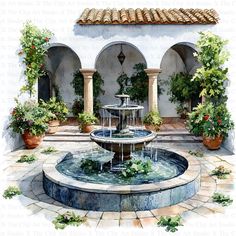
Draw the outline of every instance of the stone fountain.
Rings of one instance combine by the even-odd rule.
[[[136,111],[143,110],[142,106],[128,104],[129,96],[121,94],[115,96],[120,99],[120,104],[114,105],[107,105],[102,108],[110,114],[109,120],[111,125],[111,116],[118,117],[118,124],[114,130],[111,126],[93,131],[90,135],[91,140],[97,143],[101,148],[81,150],[73,153],[69,152],[65,152],[57,153],[53,156],[47,159],[43,166],[43,187],[48,195],[58,201],[71,207],[87,210],[100,211],[134,211],[149,210],[159,208],[176,204],[191,197],[198,191],[200,184],[200,166],[198,161],[193,157],[187,153],[182,152],[178,153],[163,149],[145,146],[156,137],[156,133],[150,131],[135,127],[130,128],[128,124],[128,118],[135,116]],[[145,175],[140,174],[129,179],[122,179],[120,175],[125,162],[131,158],[143,161],[151,160],[152,171]],[[80,164],[86,159],[98,162],[101,167],[99,172],[91,173],[85,173]],[[89,143],[88,147],[93,146]]]

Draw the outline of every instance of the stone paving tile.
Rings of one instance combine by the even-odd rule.
[[[224,213],[225,211],[225,209],[219,204],[215,203],[212,203],[208,202],[210,203],[205,203],[204,206],[205,207],[213,211],[213,212],[220,213]]]
[[[153,217],[153,215],[151,211],[136,211],[136,214],[138,218],[144,218],[149,217]]]
[[[182,202],[178,204],[180,206],[189,210],[192,210],[194,207],[188,204]]]
[[[87,215],[86,216],[86,217],[94,219],[100,219],[103,213],[104,212],[98,211],[88,211]]]
[[[120,227],[125,227],[123,228],[127,227],[129,228],[131,227],[138,228],[142,228],[142,227],[141,223],[139,219],[121,219],[120,222]]]
[[[88,212],[89,211],[84,210],[74,209],[70,208],[72,209],[69,208],[69,209],[59,207],[61,208],[58,210],[54,210],[56,211],[60,214],[63,214],[68,211],[73,212],[77,215],[80,215],[82,217],[86,216]]]
[[[92,228],[96,228],[100,220],[101,219],[96,219],[86,218],[86,223],[85,221],[84,226],[86,226]]]
[[[124,211],[120,213],[121,220],[122,219],[136,219],[137,217],[136,213],[134,212],[132,212]]]
[[[146,218],[140,218],[141,226],[144,228],[157,227],[157,222],[158,222],[157,218],[153,217],[148,217]]]
[[[55,212],[47,209],[42,209],[42,210],[36,213],[35,215],[42,215],[47,219],[50,221],[54,221],[52,220],[56,219],[54,218],[58,216],[58,213]]]
[[[204,196],[197,194],[195,195],[190,199],[198,200],[202,202],[207,202],[208,201],[210,197],[208,196]]]
[[[16,196],[16,197],[23,206],[27,206],[33,204],[33,203],[37,203],[38,201],[39,200],[35,200],[27,197],[21,194],[22,195]]]
[[[234,190],[235,186],[234,188],[234,184],[217,184],[217,191],[232,192],[230,191]]]
[[[204,203],[204,202],[197,200],[191,199],[189,199],[183,202],[184,203],[185,203],[194,207],[194,208],[202,206]]]
[[[120,212],[104,212],[102,216],[102,219],[105,220],[110,220],[108,219],[113,220],[119,220],[120,218]]]
[[[191,211],[186,211],[182,213],[181,216],[184,222],[187,222],[193,219],[201,218],[203,217],[195,212]]]
[[[49,204],[54,202],[54,199],[48,196],[47,194],[43,193],[39,195],[37,195],[37,196],[39,200],[44,202],[49,203]]]
[[[206,216],[210,214],[214,213],[214,211],[210,209],[203,206],[202,207],[196,208],[192,211],[195,212],[200,215],[202,216]]]
[[[176,215],[181,214],[183,212],[189,210],[179,205],[174,205],[172,206],[166,207],[158,209],[152,210],[151,211],[154,216],[161,216]]]
[[[119,220],[105,220],[101,219],[98,224],[97,227],[98,228],[108,228],[119,227]]]
[[[42,208],[35,204],[30,204],[32,205],[28,205],[26,208],[28,211],[30,216],[31,215],[35,214],[42,210]]]

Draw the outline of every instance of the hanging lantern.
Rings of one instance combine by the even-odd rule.
[[[125,56],[122,49],[122,43],[121,45],[121,50],[118,56],[117,57],[121,65],[122,65],[125,59]]]

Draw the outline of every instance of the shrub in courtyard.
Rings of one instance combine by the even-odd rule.
[[[217,167],[211,172],[211,175],[217,176],[217,178],[222,179],[226,179],[228,175],[233,171],[229,170],[223,166],[221,165]]]
[[[231,204],[232,204],[233,201],[230,197],[220,193],[214,193],[214,195],[212,197],[213,202],[215,202],[221,204],[223,206],[227,206]]]
[[[40,152],[43,154],[47,154],[45,155],[50,154],[56,152],[58,152],[56,151],[58,150],[53,147],[49,147],[44,149]]]
[[[26,77],[26,83],[21,89],[22,92],[29,92],[30,96],[36,92],[34,86],[39,78],[45,74],[44,65],[45,56],[47,51],[47,47],[51,38],[53,34],[49,30],[45,29],[40,29],[36,26],[31,23],[32,22],[27,22],[24,26],[23,30],[21,31],[22,35],[20,39],[21,47],[21,51],[20,49],[19,55],[23,57],[23,62],[25,65],[25,69],[24,73]]]
[[[175,232],[179,229],[176,227],[180,226],[184,226],[183,225],[181,222],[181,218],[178,214],[177,216],[172,216],[174,217],[168,216],[161,216],[157,224],[157,225],[162,227],[166,227],[166,231],[173,232]]]
[[[20,157],[21,158],[16,161],[19,163],[24,163],[25,162],[30,164],[31,163],[35,161],[36,159],[37,161],[37,158],[35,154],[29,154],[27,155],[23,155]]]
[[[86,221],[85,218],[81,217],[73,212],[70,212],[68,211],[63,214],[59,214],[52,222],[55,226],[56,229],[64,229],[65,227],[70,225],[75,226],[79,226]]]
[[[163,122],[162,118],[160,117],[159,112],[155,111],[151,111],[147,113],[146,113],[143,119],[143,123],[144,123],[146,128],[150,130],[157,131],[159,130],[160,126]]]
[[[21,193],[21,192],[18,187],[14,186],[10,186],[4,191],[3,196],[5,199],[10,199],[17,195],[20,195]]]
[[[78,120],[80,127],[82,131],[82,132],[87,133],[91,132],[93,128],[93,123],[94,125],[97,121],[97,118],[92,114],[87,112],[83,112],[78,115]]]

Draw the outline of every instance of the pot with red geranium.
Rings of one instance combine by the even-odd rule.
[[[33,101],[28,101],[24,103],[20,103],[17,99],[16,101],[17,105],[16,106],[13,110],[11,114],[10,123],[9,127],[15,132],[21,134],[26,146],[26,148],[31,149],[32,149],[38,146],[42,141],[45,133],[48,128],[47,121],[53,117],[53,114],[49,112],[44,108],[40,107],[39,104]]]
[[[219,149],[224,138],[227,137],[228,133],[234,126],[229,113],[227,109],[225,104],[223,104],[216,106],[211,102],[207,102],[203,104],[200,104],[195,108],[193,112],[189,113],[187,124],[187,126],[190,132],[198,136],[201,135],[203,136],[203,143],[208,149],[213,150]]]
[[[66,105],[63,101],[58,101],[56,97],[52,97],[49,101],[46,101],[46,102],[41,99],[39,103],[40,105],[40,107],[44,108],[48,111],[53,114],[53,117],[50,118],[48,122],[48,128],[47,133],[52,134],[57,132],[60,124],[60,122],[62,122],[66,120],[66,117],[68,113],[68,109]]]

